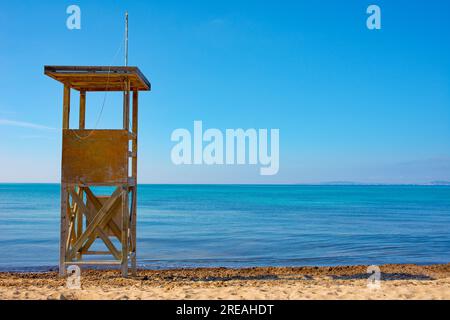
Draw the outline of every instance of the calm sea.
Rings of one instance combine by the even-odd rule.
[[[139,189],[138,206],[138,262],[141,267],[156,268],[211,266],[239,267],[260,266],[344,265],[358,264],[409,263],[425,264],[450,262],[450,186],[297,186],[213,185],[141,185]],[[43,270],[57,266],[59,245],[59,184],[0,184],[0,270]]]

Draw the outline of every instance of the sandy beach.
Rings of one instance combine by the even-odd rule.
[[[76,299],[80,300],[93,299],[242,299],[396,299],[450,299],[450,264],[425,266],[409,265],[380,265],[381,273],[380,289],[367,287],[368,279],[367,266],[317,267],[280,268],[268,267],[241,269],[211,268],[163,270],[139,270],[137,277],[121,278],[117,270],[82,270],[81,289],[67,289],[66,279],[58,277],[57,272],[33,273],[0,273],[0,299]]]

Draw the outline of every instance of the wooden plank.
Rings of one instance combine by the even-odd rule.
[[[115,203],[105,215],[103,219],[103,220],[98,223],[98,228],[94,228],[94,230],[88,237],[88,239],[82,246],[78,251],[87,251],[94,242],[99,235],[98,233],[98,229],[99,227],[100,229],[104,229],[108,221],[110,221],[114,212],[115,211],[111,210],[116,204]],[[120,252],[113,251],[116,258],[116,259],[121,260]],[[107,239],[105,243],[109,241]]]
[[[68,233],[68,217],[67,213],[68,209],[68,199],[67,184],[61,184],[61,198],[60,205],[61,209],[60,232],[60,250],[59,273],[60,276],[64,276],[66,273],[65,267],[66,255],[67,252],[66,247],[66,241]]]
[[[68,197],[67,216],[67,222],[68,224],[67,229],[66,244],[65,242],[66,248],[66,259],[65,257],[66,262],[71,260],[71,258],[68,254],[71,244],[73,244],[74,232],[75,228],[74,227],[74,211],[77,209],[73,203],[71,206],[70,197]],[[68,191],[70,191],[70,186],[68,186]]]
[[[83,251],[85,250],[82,251],[83,255],[109,255],[112,253],[109,251]]]
[[[130,83],[127,79],[126,81],[125,79],[124,84],[125,89],[123,95],[123,129],[129,131],[129,125],[130,107],[130,93],[129,89],[130,87]]]
[[[138,139],[137,141],[138,133],[138,91],[133,91],[133,105],[132,126],[132,131],[136,138],[132,140],[132,151],[134,158],[133,156],[132,163],[132,175],[136,180],[137,178],[137,159]]]
[[[113,255],[116,259],[120,260],[120,254],[119,252],[111,241],[106,233],[101,227],[96,227],[95,231],[100,237]],[[80,197],[72,190],[70,190],[71,195],[74,200],[78,205],[80,210],[87,216],[88,216],[91,221],[94,217],[96,212],[91,212],[85,205]],[[95,237],[91,236],[93,237],[95,241]]]
[[[112,79],[119,77],[129,79],[133,79],[132,86],[133,89],[142,90],[151,90],[151,85],[149,81],[137,67],[109,66],[44,66],[44,74],[64,83],[71,83],[71,86],[77,89],[72,85],[73,79],[81,80],[84,79],[96,79],[101,83],[105,84]],[[122,91],[122,88],[118,87],[118,91]]]
[[[51,76],[60,80],[60,81],[72,84],[75,83],[83,83],[95,85],[103,85],[103,86],[114,83],[116,85],[121,84],[123,92],[123,80],[130,81],[132,85],[141,86],[140,80],[138,76],[134,75],[128,75],[109,73],[111,74],[89,74],[52,74]],[[132,88],[137,89],[138,88]]]
[[[103,71],[109,72],[107,71],[114,72],[130,72],[136,69],[137,69],[137,67],[131,66],[65,66],[67,65],[61,66],[63,65],[57,66],[47,66],[49,65],[43,67],[46,72],[63,72],[67,71],[70,72],[74,71],[83,72],[89,71],[94,72],[105,72]]]
[[[63,129],[69,129],[70,111],[70,88],[68,85],[64,85],[63,104],[63,126],[62,124]]]
[[[138,144],[138,121],[139,99],[138,92],[136,89],[133,93],[133,103],[132,126],[132,131],[136,138],[132,140],[132,152],[134,157],[132,159],[132,178],[134,179],[134,183],[132,188],[131,221],[130,233],[132,250],[131,248],[132,253],[131,258],[131,268],[133,276],[137,275],[137,260],[136,254],[137,250],[136,245],[136,240],[137,212],[137,166]]]
[[[71,244],[75,243],[75,242],[77,238],[79,225],[78,221],[78,217],[80,213],[79,208],[78,210],[78,205],[72,198],[72,206],[70,212],[70,221],[71,231],[70,242]],[[76,186],[74,187],[69,187],[69,192],[72,188],[76,188]],[[80,189],[78,189],[78,194],[80,191]]]
[[[69,252],[71,243],[73,243],[74,221],[73,223],[73,220],[69,222],[68,233],[65,246],[66,246],[66,252]],[[72,257],[66,255],[66,261],[70,261]]]
[[[92,261],[86,260],[84,261],[72,261],[69,263],[67,264],[74,265],[120,265],[121,263],[121,261],[113,260],[106,260]]]
[[[112,209],[111,219],[102,227],[105,232],[108,236],[115,236],[120,242],[121,236],[121,231],[120,227],[122,219],[121,204],[121,199],[119,199]],[[94,205],[89,197],[86,206],[91,212],[98,212],[106,201],[109,199],[109,196],[96,196],[96,201]],[[90,221],[91,217],[88,217],[88,224]]]
[[[104,75],[97,77],[90,76],[80,77],[75,77],[67,75],[48,75],[58,81],[66,84],[72,88],[81,91],[124,91],[123,82],[123,76],[113,75],[108,76]],[[130,82],[130,89],[134,90],[145,91],[151,90],[141,82],[135,77],[127,77]]]
[[[77,238],[81,236],[83,229],[83,215],[81,210],[78,210],[77,215]],[[77,193],[80,198],[83,199],[83,188],[79,187],[78,189],[78,193]]]
[[[76,220],[75,220],[77,208],[74,205],[73,210],[70,210],[69,223],[69,238],[68,236],[69,241],[68,245],[69,245],[73,244],[76,240],[76,235],[75,224]]]
[[[82,247],[83,248],[78,251],[82,253],[87,252],[92,244],[95,240],[97,235],[98,234],[105,244],[109,250],[109,254],[112,254],[116,259],[120,261],[121,259],[121,255],[120,253],[109,238],[100,227],[99,227],[95,229],[94,233],[89,239],[89,240],[93,239],[94,241],[90,242]]]
[[[117,187],[121,185],[122,185],[122,183],[114,182],[105,182],[85,183],[80,182],[76,184],[84,188],[89,187],[93,187],[98,186],[105,187],[110,186]]]
[[[85,205],[82,198],[81,198],[76,194],[72,196],[76,202],[79,203],[80,211],[84,213],[86,216],[88,221],[90,222],[95,216],[102,206],[99,207],[98,211],[94,211],[89,208],[89,206]],[[102,236],[102,238],[108,238],[108,234],[103,230],[101,229],[95,231],[100,232],[100,236]],[[111,207],[114,208],[114,207],[115,206]],[[119,236],[120,238],[120,233]]]
[[[89,187],[85,188],[85,192],[87,196],[88,200],[94,207],[97,212],[100,210],[103,205],[97,198],[93,193]],[[121,231],[118,225],[113,218],[109,220],[107,225],[110,229],[113,235],[114,234],[120,241],[121,237]]]
[[[127,183],[128,173],[128,132],[125,130],[64,130],[63,134],[62,177],[62,182],[83,185],[96,184],[114,184],[121,185]]]
[[[131,215],[131,219],[130,236],[131,250],[129,250],[131,253],[131,265],[132,275],[134,276],[138,275],[137,274],[136,248],[136,236],[137,214],[137,186],[132,187],[132,194]]]
[[[129,229],[128,231],[129,225],[128,192],[127,188],[124,185],[122,193],[122,237],[121,241],[122,245],[122,261],[121,268],[123,277],[128,277],[128,256],[129,250],[128,252],[129,244]]]
[[[133,106],[132,125],[132,132],[136,135],[137,135],[138,129],[138,92],[139,91],[135,90],[133,92]]]
[[[107,215],[123,191],[121,187],[118,187],[113,193],[110,198],[92,220],[81,237],[77,241],[73,246],[71,252],[72,250],[72,255],[80,249],[84,243],[97,228],[97,227],[103,220],[103,219],[107,218]]]
[[[80,102],[79,121],[79,129],[85,129],[85,119],[86,101],[86,93],[85,91],[81,91],[80,94]]]
[[[75,243],[78,238],[82,235],[83,229],[83,213],[77,206],[76,219],[76,227],[75,238],[73,243]],[[79,187],[78,188],[77,194],[82,200],[83,198],[83,188]],[[76,257],[77,260],[81,260],[82,258],[82,254],[79,252]]]

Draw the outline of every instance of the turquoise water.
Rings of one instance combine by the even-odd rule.
[[[209,266],[242,267],[269,265],[276,266],[407,263],[429,264],[450,262],[450,186],[301,186],[167,185],[140,185],[138,200],[138,262],[141,267],[154,268]],[[0,184],[0,270],[40,270],[56,266],[58,259],[59,237],[59,184]]]

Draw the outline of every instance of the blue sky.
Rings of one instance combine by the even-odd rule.
[[[152,82],[153,91],[142,93],[140,99],[139,181],[143,183],[314,183],[332,181],[345,181],[397,183],[423,183],[435,180],[450,180],[450,3],[445,1],[270,1],[89,1],[2,1],[0,13],[0,64],[3,75],[0,79],[0,182],[58,182],[60,173],[62,86],[43,74],[43,65],[123,65],[123,14],[128,9],[130,18],[130,65],[137,65]],[[280,170],[276,176],[259,176],[259,166],[174,166],[170,160],[171,132],[177,128],[192,129],[194,120],[202,120],[204,128],[280,128]],[[98,128],[114,127],[121,123],[121,97],[110,93]],[[374,31],[366,29],[366,8],[371,4],[380,5],[382,15],[382,29]],[[103,95],[99,93],[87,97],[87,125],[92,127],[99,112]],[[72,4],[79,5],[82,13],[81,30],[68,30],[66,8]],[[74,95],[72,124],[77,121]]]

